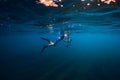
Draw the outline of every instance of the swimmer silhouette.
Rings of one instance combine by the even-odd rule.
[[[43,47],[40,53],[44,53],[42,52],[47,48],[51,46],[55,46],[56,45],[61,41],[63,40],[65,42],[69,43],[69,44],[65,46],[68,47],[72,44],[71,43],[72,39],[66,37],[68,37],[68,34],[66,33],[64,34],[58,38],[55,42],[48,40],[50,39],[42,38],[41,36],[41,39],[47,41],[49,43],[47,45],[43,46]]]

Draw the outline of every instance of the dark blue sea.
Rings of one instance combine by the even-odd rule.
[[[0,3],[2,7],[0,10],[0,76],[1,80],[120,80],[120,7],[113,5],[108,6],[103,6],[86,10],[75,9],[71,8],[71,4],[65,6],[65,8],[58,8],[46,7],[43,5],[38,5],[34,3],[33,4],[34,0],[30,0],[30,4],[27,0],[19,1],[13,0],[13,3],[8,0],[8,2],[4,1]],[[64,41],[59,42],[56,46],[48,47],[41,55],[40,52],[43,46],[47,44],[47,42],[39,38],[43,37],[54,41],[60,36],[63,31],[69,32],[69,37],[72,39],[71,46],[67,47]]]

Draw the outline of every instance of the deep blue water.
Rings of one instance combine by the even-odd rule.
[[[95,30],[98,28],[94,28],[94,30],[88,31],[81,30],[79,33],[74,33],[70,35],[73,40],[72,45],[68,48],[65,47],[65,43],[64,42],[60,42],[58,46],[48,48],[44,51],[43,55],[40,55],[40,51],[42,47],[47,42],[40,40],[40,36],[49,38],[54,40],[57,36],[54,32],[54,34],[42,34],[35,32],[12,32],[11,34],[1,35],[0,39],[1,55],[0,60],[1,64],[1,68],[3,80],[7,79],[8,80],[27,80],[25,79],[34,80],[97,80],[119,80],[120,64],[120,58],[119,60],[120,54],[120,39],[119,35],[120,35],[119,31],[115,31],[111,29],[102,30],[100,30],[101,32]]]
[[[1,10],[0,19],[0,74],[0,80],[120,80],[120,24],[120,7],[110,6],[105,6],[84,11],[69,8],[67,5],[66,8],[62,9],[47,8],[42,5],[42,7],[35,6],[29,7],[29,5],[33,5],[28,3],[27,7],[21,3],[12,5],[17,2],[12,1],[15,2],[9,5],[10,9],[5,7],[0,9]],[[65,47],[66,43],[61,41],[58,45],[51,47],[47,48],[41,56],[40,52],[42,48],[47,42],[39,38],[44,37],[54,41],[58,38],[63,31],[67,31],[70,32],[70,36],[73,40],[70,47]],[[44,10],[39,12],[38,9]]]

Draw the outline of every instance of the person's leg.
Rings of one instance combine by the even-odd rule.
[[[40,54],[42,54],[44,50],[49,46],[47,45],[43,46],[43,48],[41,50]]]
[[[42,37],[40,37],[41,39],[46,41],[49,42],[50,42],[50,40]]]

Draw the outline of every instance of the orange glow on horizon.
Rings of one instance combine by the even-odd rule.
[[[108,4],[112,3],[111,2],[115,3],[117,1],[115,0],[101,0],[101,2]]]
[[[58,6],[58,2],[62,2],[62,0],[37,0],[36,3],[38,4],[42,4],[48,7],[48,6],[57,7],[64,7],[64,5],[60,4]],[[98,6],[101,6],[102,2],[103,3],[108,5],[112,3],[116,3],[116,0],[96,0],[100,3],[95,4]],[[95,0],[90,0],[89,2],[86,0],[81,0],[81,2],[84,2],[82,3],[87,5],[82,7],[86,7],[87,6],[88,7],[93,5],[91,3],[95,2],[93,1]],[[73,4],[73,7],[77,6]],[[87,3],[86,4],[86,2],[87,2]]]
[[[58,4],[55,3],[55,1],[52,0],[38,0],[38,1],[36,1],[38,4],[42,4],[46,6],[58,7]],[[58,2],[61,2],[61,0],[58,0]],[[56,0],[57,1],[57,0]]]

